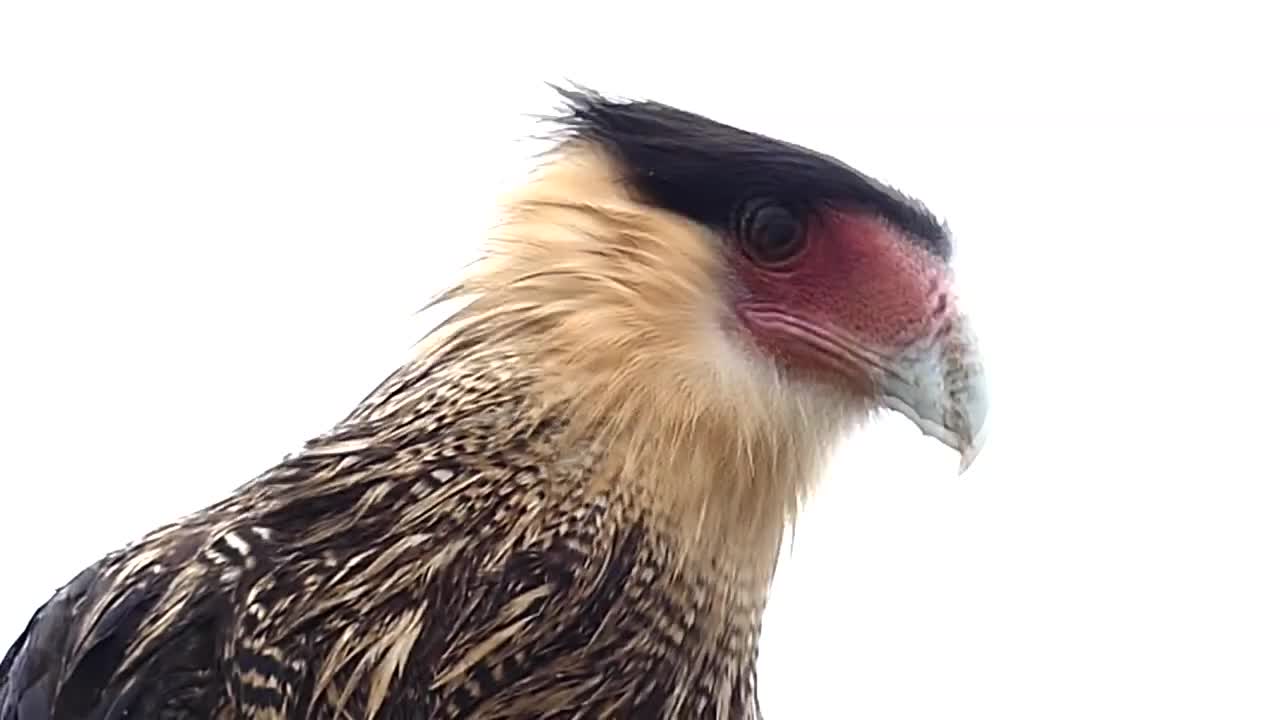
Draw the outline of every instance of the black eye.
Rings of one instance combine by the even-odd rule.
[[[803,248],[805,237],[803,225],[794,213],[777,203],[768,202],[751,205],[744,214],[739,227],[744,251],[755,263],[763,265],[776,265],[792,258]]]

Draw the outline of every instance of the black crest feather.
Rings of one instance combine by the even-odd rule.
[[[600,144],[615,156],[628,173],[627,182],[649,202],[717,229],[728,229],[742,203],[764,197],[795,207],[831,206],[875,212],[943,258],[950,258],[951,246],[948,230],[919,202],[829,156],[792,144],[723,124],[700,115],[652,101],[611,100],[590,89],[553,87],[566,101],[561,115],[551,118],[566,139],[580,139]]]

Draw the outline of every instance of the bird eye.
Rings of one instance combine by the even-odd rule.
[[[793,212],[778,204],[772,202],[751,207],[743,217],[741,242],[747,255],[756,263],[762,265],[776,265],[792,258],[802,249],[805,238],[802,224]]]

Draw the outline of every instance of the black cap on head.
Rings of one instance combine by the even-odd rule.
[[[567,100],[562,114],[551,119],[568,138],[596,142],[615,156],[627,172],[627,183],[649,202],[713,228],[728,229],[743,204],[765,197],[797,209],[811,209],[824,206],[874,212],[945,260],[951,257],[951,242],[946,228],[919,202],[829,156],[796,145],[735,128],[686,111],[651,101],[609,100],[591,90],[554,88]]]

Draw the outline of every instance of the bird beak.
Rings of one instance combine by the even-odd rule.
[[[965,317],[957,312],[944,332],[903,352],[885,368],[879,383],[884,405],[906,416],[926,435],[936,439],[961,453],[960,474],[964,473],[982,450],[988,402],[985,378],[975,339]]]

